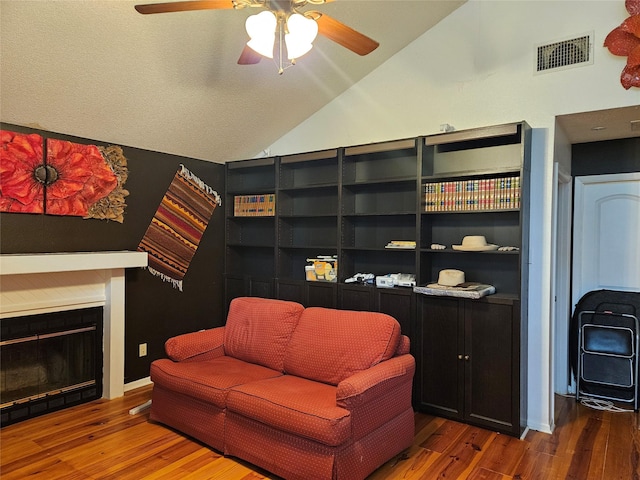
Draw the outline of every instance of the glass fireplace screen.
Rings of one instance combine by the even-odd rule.
[[[100,397],[102,388],[102,307],[33,316],[1,319],[2,337],[0,341],[0,404],[3,426],[18,420]]]

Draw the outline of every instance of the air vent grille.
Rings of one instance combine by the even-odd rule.
[[[592,54],[593,34],[585,34],[585,35],[573,38],[563,40],[548,44],[538,46],[537,51],[536,72],[539,73],[580,66],[593,63]]]

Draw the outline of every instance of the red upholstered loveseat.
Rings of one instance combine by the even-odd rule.
[[[151,367],[151,378],[154,383],[150,418],[179,430],[230,456],[236,456],[287,479],[363,479],[382,464],[411,445],[414,434],[414,416],[410,400],[415,362],[409,351],[409,339],[401,334],[398,322],[386,314],[309,307],[288,301],[243,297],[232,300],[225,326],[170,338],[165,345],[168,358],[154,361]]]

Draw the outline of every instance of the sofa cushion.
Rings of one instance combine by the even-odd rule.
[[[249,297],[238,297],[231,301],[224,333],[224,350],[226,355],[252,363],[265,366],[283,372],[283,357],[292,332],[297,324],[304,307],[298,303],[278,300]]]
[[[280,372],[258,365],[248,363],[232,357],[224,356],[213,359],[199,362],[174,362],[168,359],[160,359],[152,362],[150,371],[151,381],[169,390],[175,391],[211,403],[221,409],[226,407],[227,393],[231,387],[254,381],[281,376]]]
[[[244,384],[230,390],[227,400],[227,411],[239,414],[268,426],[331,446],[338,446],[350,438],[351,432],[350,412],[345,409],[336,406],[336,387],[294,376],[286,375],[276,378]]]
[[[308,307],[302,314],[286,350],[284,366],[286,373],[334,385],[353,374],[366,369],[392,357],[396,351],[400,338],[400,325],[392,316],[375,312],[339,310],[316,307]]]

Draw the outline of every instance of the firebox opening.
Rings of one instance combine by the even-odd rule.
[[[103,358],[102,354],[103,310],[102,306],[83,309],[9,318],[0,320],[0,426],[5,426],[30,418],[100,398],[102,394],[102,380]]]

